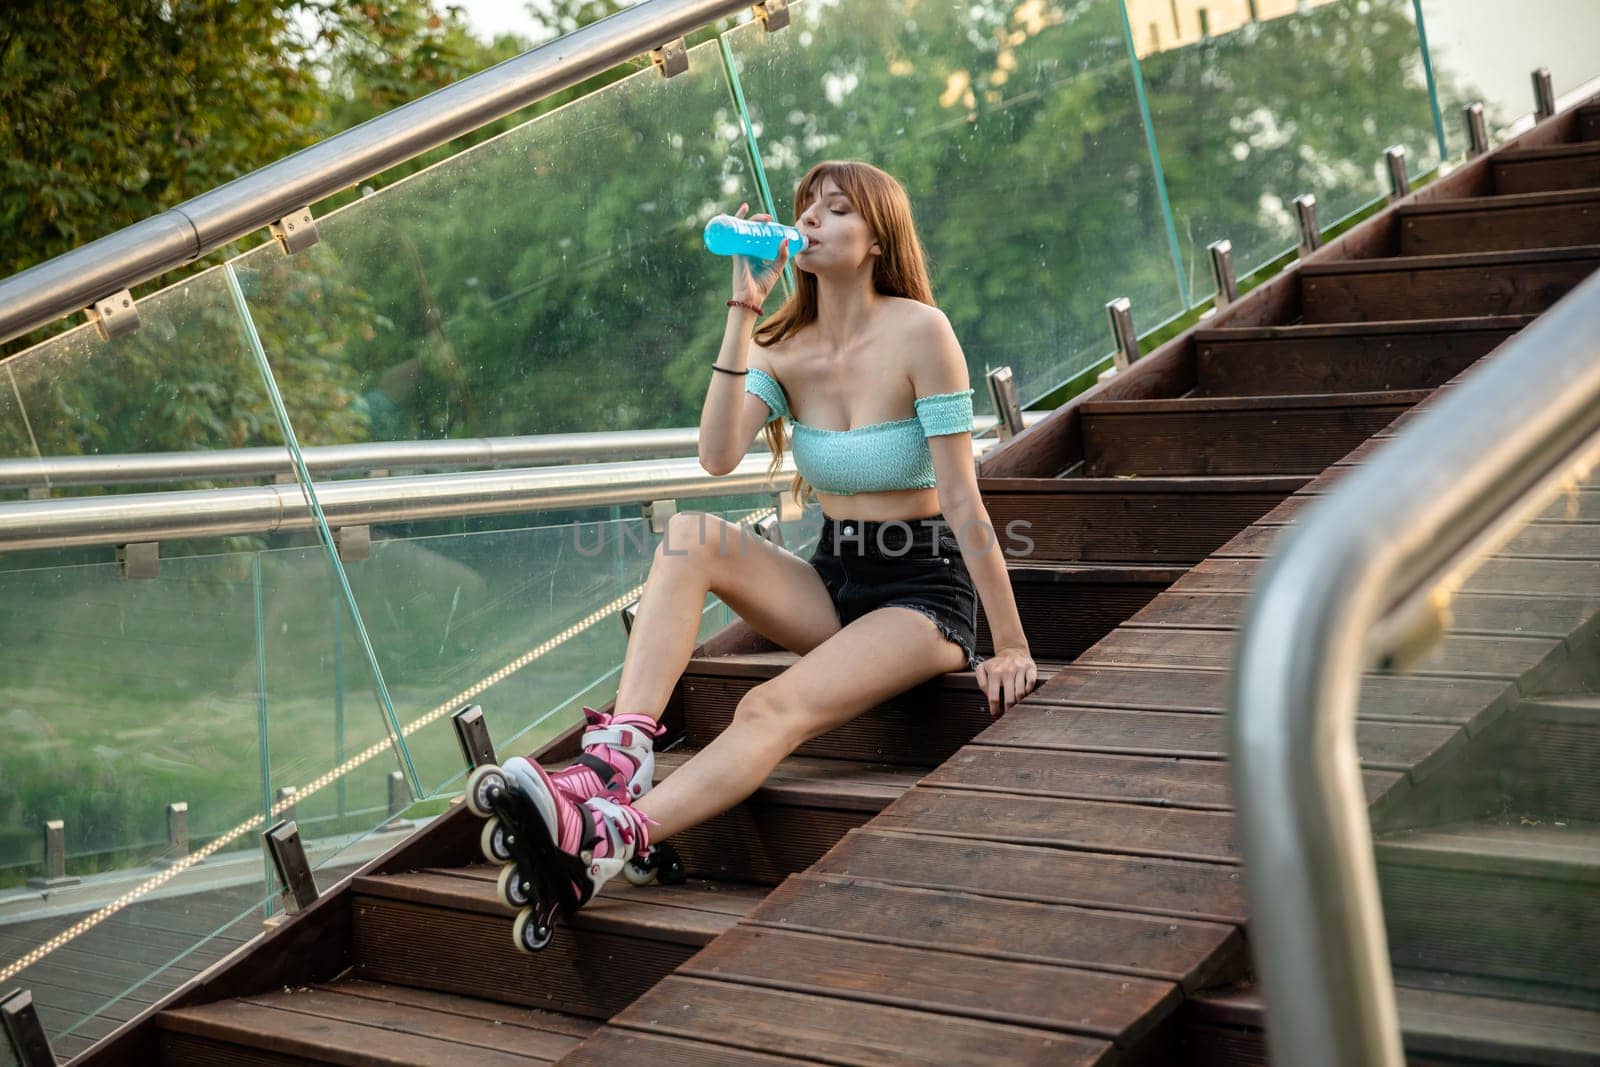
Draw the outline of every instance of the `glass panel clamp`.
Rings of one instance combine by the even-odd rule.
[[[481,705],[469,704],[456,711],[452,716],[457,739],[468,769],[498,762]]]
[[[680,37],[651,51],[650,56],[655,67],[663,78],[671,78],[687,71],[689,64],[686,40]]]
[[[999,440],[1007,440],[1025,428],[1012,370],[1008,365],[992,369],[986,376],[987,384],[992,406],[998,417],[996,429]]]
[[[272,237],[276,239],[286,255],[291,255],[315,245],[319,239],[317,228],[309,206],[296,211],[269,225],[269,231]]]
[[[303,847],[296,823],[293,819],[284,819],[273,825],[263,836],[280,884],[280,899],[286,915],[298,914],[317,900],[319,893]]]
[[[138,329],[140,321],[136,303],[129,289],[125,289],[97,301],[84,310],[87,320],[94,325],[97,333],[104,342],[131,333]]]
[[[16,989],[0,998],[0,1018],[19,1067],[56,1067],[57,1063],[37,1014],[30,990]]]
[[[1406,164],[1406,151],[1403,145],[1393,145],[1386,149],[1385,156],[1390,182],[1389,202],[1395,202],[1410,194],[1409,181]]]

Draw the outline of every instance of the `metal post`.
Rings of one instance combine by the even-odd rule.
[[[411,799],[403,773],[397,770],[388,774],[387,785],[388,793],[387,802],[389,819],[380,828],[384,831],[392,831],[412,828],[415,824],[412,820],[402,817],[402,813],[410,806]]]
[[[29,879],[28,887],[47,889],[76,884],[80,879],[66,876],[65,869],[64,820],[46,820],[43,824],[43,857],[44,877]]]
[[[1409,181],[1407,171],[1404,145],[1394,145],[1385,150],[1385,155],[1391,187],[1388,199],[1392,204],[1410,194]]]
[[[786,547],[779,517],[775,512],[759,520],[753,525],[757,534],[764,539],[781,548]]]
[[[1463,109],[1469,137],[1469,156],[1474,158],[1489,152],[1489,145],[1482,103],[1471,103]]]
[[[998,438],[1003,441],[1022,431],[1024,423],[1012,370],[1008,365],[991,370],[986,377],[992,406],[998,417],[996,429]]]
[[[277,789],[275,808],[287,801],[291,802],[279,811],[279,820],[294,821],[297,817],[297,806],[292,802],[297,792],[296,786],[284,786]]]
[[[1115,367],[1119,371],[1126,370],[1140,358],[1139,344],[1131,313],[1131,301],[1125,297],[1118,297],[1105,305],[1115,346],[1113,355]]]
[[[0,1019],[20,1067],[56,1067],[57,1063],[35,1009],[30,990],[15,989],[0,999]]]
[[[498,762],[481,705],[469,704],[456,711],[452,717],[459,745],[466,763],[469,769]]]
[[[280,898],[286,913],[292,915],[303,910],[318,899],[319,893],[303,847],[296,823],[292,820],[282,820],[271,827],[264,835],[265,841],[280,883]]]
[[[167,852],[155,861],[155,866],[160,867],[170,866],[189,857],[190,853],[190,838],[188,822],[188,804],[184,802],[175,802],[168,805],[166,810],[167,826]]]
[[[1536,106],[1535,113],[1536,120],[1541,121],[1555,115],[1555,97],[1551,72],[1547,67],[1541,67],[1532,72],[1532,79]]]
[[[1231,241],[1225,239],[1213,242],[1207,246],[1213,278],[1217,291],[1214,301],[1214,309],[1219,312],[1238,299],[1238,287],[1232,257]]]
[[[1300,234],[1299,255],[1302,260],[1321,247],[1322,241],[1317,214],[1317,201],[1313,194],[1305,194],[1296,198],[1293,202],[1296,212]]]

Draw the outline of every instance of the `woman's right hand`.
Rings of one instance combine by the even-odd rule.
[[[778,257],[772,261],[736,254],[730,257],[732,261],[732,284],[733,298],[761,305],[776,283],[788,258],[788,244],[786,238],[780,245]],[[750,217],[752,221],[771,221],[771,216],[765,212]],[[742,202],[734,217],[744,218],[749,205]]]

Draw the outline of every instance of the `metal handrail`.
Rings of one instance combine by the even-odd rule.
[[[543,466],[616,460],[685,457],[697,452],[698,427],[670,428],[419,441],[372,442],[302,448],[302,453],[311,474],[323,476],[383,470],[425,471],[478,467]],[[0,490],[47,489],[64,486],[95,486],[294,476],[288,452],[281,446],[235,449],[0,459]],[[984,436],[1000,422],[994,415],[975,415],[973,436]],[[1041,410],[1023,412],[1025,427],[1049,413]],[[766,450],[765,438],[757,438],[751,448]]]
[[[1402,432],[1310,506],[1267,563],[1244,614],[1230,686],[1231,765],[1251,909],[1252,944],[1268,1016],[1267,1036],[1272,1061],[1309,1066],[1399,1067],[1403,1058],[1366,804],[1355,743],[1355,714],[1361,672],[1427,621],[1443,571],[1470,565],[1472,554],[1503,529],[1508,512],[1524,513],[1564,477],[1575,456],[1600,440],[1600,281],[1597,272],[1518,334],[1454,388],[1418,412]]]
[[[708,475],[696,457],[397,477],[314,482],[314,492],[331,528],[338,527],[637,503],[663,499],[742,496],[769,491],[784,493],[795,470],[792,452],[787,452],[778,472],[769,481],[770,453],[747,455],[729,475]],[[0,551],[100,545],[280,532],[314,528],[314,518],[298,483],[267,486],[106,495],[0,503]],[[975,439],[972,444],[974,459],[996,442]]]
[[[186,263],[389,168],[724,17],[752,7],[752,0],[646,0],[631,7],[383,114],[163,212],[0,281],[0,343],[9,340]]]

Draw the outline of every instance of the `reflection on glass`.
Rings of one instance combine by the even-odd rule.
[[[1358,711],[1364,721],[1413,723],[1388,729],[1456,735],[1414,772],[1408,789],[1398,786],[1374,808],[1374,836],[1392,961],[1404,1012],[1414,989],[1483,998],[1485,1016],[1593,1006],[1600,990],[1593,963],[1600,915],[1595,875],[1600,863],[1600,659],[1595,640],[1600,618],[1600,484],[1586,464],[1560,494],[1497,532],[1492,548],[1438,582],[1434,599],[1449,604],[1445,632],[1420,661],[1405,667],[1411,689],[1403,702],[1396,690],[1364,689]]]
[[[708,371],[726,320],[727,263],[707,255],[699,241],[707,217],[757,196],[748,182],[741,129],[714,42],[693,49],[688,72],[667,80],[646,69],[321,219],[319,244],[292,257],[266,245],[233,262],[302,445],[375,440],[415,440],[683,426],[697,423]]]
[[[1531,73],[1540,66],[1550,69],[1556,95],[1566,94],[1600,75],[1600,55],[1594,44],[1600,32],[1600,6],[1589,0],[1543,0],[1535,5],[1513,5],[1494,0],[1421,0],[1430,54],[1440,82],[1440,100],[1450,155],[1459,158],[1468,150],[1468,138],[1461,111],[1466,104],[1482,102],[1491,137],[1535,109]]]
[[[138,330],[105,342],[92,326],[80,326],[0,362],[0,471],[0,500],[20,500],[31,487],[59,496],[165,489],[171,486],[68,484],[4,461],[212,450],[257,446],[281,446],[282,439],[219,270],[212,269],[140,301]]]
[[[1292,200],[1306,192],[1317,196],[1321,226],[1330,226],[1388,192],[1382,154],[1393,143],[1405,146],[1409,173],[1414,180],[1438,164],[1438,150],[1419,42],[1409,0],[1326,0],[1284,13],[1284,5],[1261,4],[1260,18],[1213,30],[1210,38],[1169,42],[1160,34],[1161,47],[1141,57],[1142,74],[1181,249],[1186,291],[1194,304],[1214,293],[1206,249],[1215,240],[1230,239],[1241,278],[1296,246],[1298,239]],[[1169,6],[1129,3],[1137,45],[1141,11]]]
[[[988,403],[981,379],[992,368],[1010,365],[1025,406],[1103,358],[1110,347],[1103,305],[1117,296],[1130,296],[1143,329],[1180,312],[1171,252],[1125,45],[1119,2],[986,4],[932,0],[853,4],[809,0],[792,6],[792,26],[769,36],[753,23],[726,34],[779,220],[794,220],[793,190],[809,166],[828,158],[862,158],[884,169],[906,185],[929,256],[935,300],[949,315],[968,358],[979,411]]]

